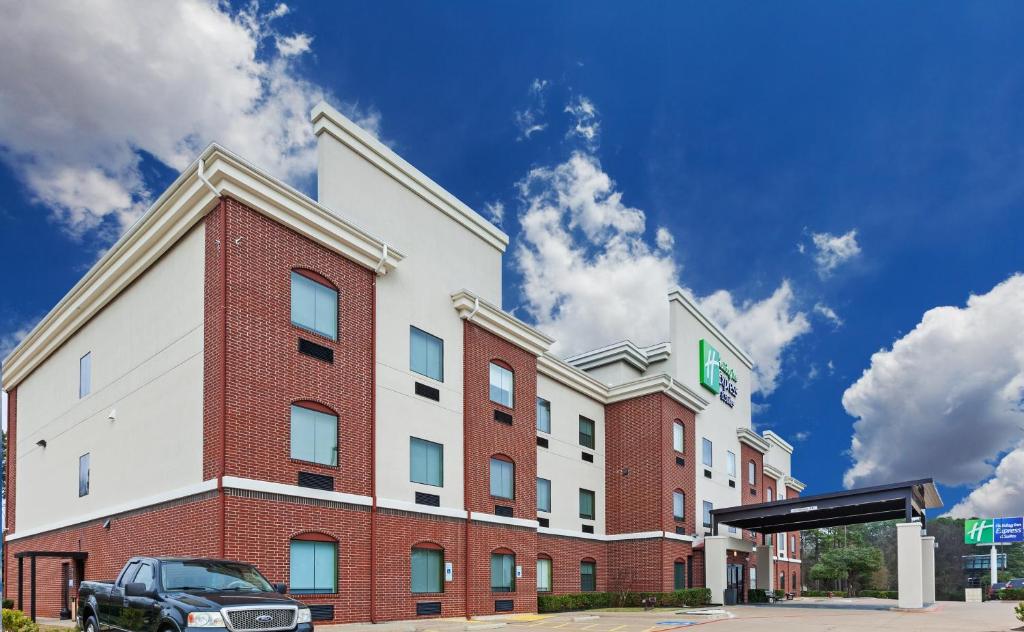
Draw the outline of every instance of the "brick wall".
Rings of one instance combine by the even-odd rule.
[[[758,504],[764,502],[763,453],[745,444],[741,443],[740,455],[742,472],[741,497],[741,505]],[[755,484],[751,485],[748,480],[748,464],[752,459],[755,464]],[[743,537],[755,543],[759,541],[758,535],[750,531],[744,530]]]
[[[663,559],[661,538],[612,541],[608,543],[608,554],[610,570],[609,577],[609,588],[614,591],[647,592],[661,592],[663,583],[662,574]]]
[[[674,565],[677,560],[685,562],[693,555],[692,545],[687,542],[665,539],[662,543],[662,557],[663,561],[661,577],[662,585],[661,591],[666,592],[674,590],[675,585],[674,580]],[[695,587],[699,585],[688,578],[687,588]]]
[[[677,526],[683,527],[685,534],[695,534],[697,517],[695,438],[695,414],[674,400],[663,394],[657,396],[660,407],[660,432],[662,445],[659,451],[662,471],[662,500],[660,504],[662,508],[662,519],[658,529],[674,533]],[[675,457],[680,455],[673,448],[673,425],[677,420],[683,423],[685,436],[683,457],[685,465],[679,466]],[[683,521],[677,522],[673,515],[673,492],[678,489],[684,491],[686,502]]]
[[[658,427],[662,419],[660,394],[652,394],[608,405],[605,413],[606,511],[606,531],[610,534],[632,533],[659,529],[663,523],[665,503],[672,500],[664,498],[660,460],[650,457],[662,454],[664,438]],[[628,468],[628,475],[623,474]]]
[[[471,521],[468,531],[469,543],[469,615],[484,615],[495,614],[495,600],[513,600],[515,613],[536,612],[536,580],[537,534],[534,529]],[[522,567],[522,577],[516,579],[514,592],[492,592],[490,580],[490,555],[497,549],[511,550],[515,555],[515,564]]]
[[[610,564],[608,552],[610,544],[600,541],[543,534],[537,534],[537,555],[545,554],[552,559],[552,594],[581,593],[580,562],[587,557],[596,561],[597,578],[596,576],[597,591],[601,592],[609,590],[616,569]]]

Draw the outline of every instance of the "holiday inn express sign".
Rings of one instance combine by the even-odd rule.
[[[981,519],[971,519],[965,520],[964,543],[969,544],[992,544],[1024,542],[1024,517],[1011,517],[1009,518]]]
[[[700,385],[720,397],[718,398],[732,408],[735,404],[735,399],[738,393],[736,385],[738,381],[736,372],[721,358],[721,353],[705,340],[701,339],[699,343],[699,359]]]

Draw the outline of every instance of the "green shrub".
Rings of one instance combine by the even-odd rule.
[[[12,599],[3,599],[2,602],[2,608],[5,609],[13,609],[14,607],[14,600]]]
[[[750,603],[767,603],[768,601],[765,589],[750,589],[748,592],[748,599]]]
[[[1024,622],[1024,600],[1016,606],[1015,611],[1016,618],[1020,621]]]
[[[867,597],[885,599],[898,599],[898,591],[876,590],[862,590],[858,592],[858,597]]]
[[[998,600],[1015,601],[1020,601],[1024,600],[1024,589],[1004,589],[997,592]]]
[[[641,607],[644,599],[652,597],[656,599],[658,606],[675,607],[694,607],[708,604],[710,600],[710,590],[705,588],[692,588],[666,593],[636,592],[623,593],[603,593],[595,592],[552,595],[548,594],[538,595],[538,613],[547,613],[613,607]]]
[[[31,619],[21,611],[10,609],[2,609],[2,627],[5,632],[39,632],[39,628],[37,624],[31,621]]]

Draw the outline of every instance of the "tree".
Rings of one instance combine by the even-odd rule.
[[[870,579],[872,574],[879,570],[883,564],[881,551],[876,547],[868,545],[857,545],[829,550],[821,555],[819,560],[811,569],[810,574],[812,579],[819,580],[841,580],[846,583],[848,595],[854,596]]]

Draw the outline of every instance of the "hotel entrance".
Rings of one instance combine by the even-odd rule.
[[[741,564],[727,564],[727,590],[733,591],[735,595],[735,603],[744,603],[744,597],[745,567]]]

